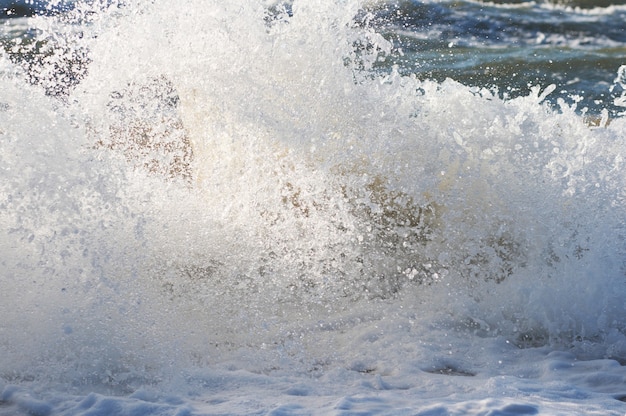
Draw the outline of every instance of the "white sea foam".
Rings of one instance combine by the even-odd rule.
[[[558,112],[543,103],[554,87],[535,88],[529,96],[503,102],[490,91],[466,87],[451,80],[439,83],[392,74],[375,76],[369,69],[391,46],[377,33],[354,23],[359,2],[295,2],[289,13],[243,2],[178,2],[175,14],[166,2],[77,8],[80,31],[71,21],[58,51],[40,63],[36,78],[8,70],[0,90],[0,191],[1,255],[0,414],[243,414],[262,411],[273,414],[452,414],[623,413],[626,350],[624,296],[624,120],[616,119],[594,128],[565,103]],[[71,73],[68,56],[85,64],[87,72]],[[69,68],[68,78],[42,76],[55,68]],[[51,46],[60,37],[43,34]]]

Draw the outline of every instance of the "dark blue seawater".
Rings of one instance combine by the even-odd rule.
[[[402,74],[415,73],[419,78],[440,80],[451,78],[472,86],[496,88],[503,97],[511,97],[527,94],[531,85],[547,86],[553,84],[558,88],[549,98],[554,102],[561,96],[569,103],[578,102],[578,110],[588,109],[589,114],[597,113],[606,107],[613,116],[624,109],[614,105],[614,100],[622,94],[621,85],[615,81],[620,66],[626,63],[626,7],[622,1],[535,2],[428,1],[399,1],[386,3],[371,10],[375,17],[370,21],[394,44],[395,50],[382,64],[386,68],[396,64]]]
[[[59,0],[55,1],[39,0],[0,0],[0,18],[11,18],[24,17],[38,15],[49,15],[58,13],[69,10],[74,5],[75,1],[73,0]]]

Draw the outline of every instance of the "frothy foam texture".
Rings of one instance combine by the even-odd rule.
[[[49,45],[63,44],[25,73],[6,61],[0,106],[0,210],[2,258],[0,344],[4,350],[1,376],[6,379],[55,378],[122,389],[136,380],[158,381],[182,365],[194,366],[219,361],[238,348],[261,348],[270,340],[288,342],[297,330],[335,319],[349,326],[348,312],[356,309],[378,317],[389,304],[414,309],[423,321],[449,319],[491,337],[504,334],[524,346],[554,343],[587,355],[626,358],[624,327],[624,181],[621,156],[626,126],[621,118],[593,129],[565,103],[557,113],[542,103],[550,88],[536,88],[530,96],[503,102],[490,92],[448,81],[437,83],[396,74],[377,76],[369,69],[391,46],[367,24],[358,2],[294,2],[292,7],[252,5],[245,1],[201,5],[185,0],[175,8],[158,2],[135,5],[78,5],[64,31],[41,35]],[[70,56],[82,63],[63,80],[52,74]]]

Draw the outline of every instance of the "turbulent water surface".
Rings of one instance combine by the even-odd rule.
[[[505,98],[525,95],[531,85],[555,85],[557,89],[548,100],[555,103],[559,97],[595,115],[603,109],[619,113],[621,107],[614,104],[614,99],[622,95],[622,84],[615,85],[617,70],[625,61],[626,33],[624,29],[626,10],[623,2],[574,1],[552,2],[451,2],[424,2],[406,1],[382,4],[377,15],[382,18],[380,26],[385,36],[393,42],[396,49],[391,54],[390,61],[400,66],[402,73],[417,73],[421,79],[436,79],[442,81],[448,76],[470,86],[489,86]]]
[[[331,0],[282,2],[171,2],[157,1],[28,3],[24,17],[2,20],[0,75],[0,317],[0,415],[287,414],[623,414],[626,410],[626,338],[625,119],[624,5],[592,3],[367,2]]]

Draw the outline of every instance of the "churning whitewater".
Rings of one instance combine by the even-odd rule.
[[[243,1],[155,2],[76,2],[59,12],[31,17],[14,24],[32,28],[21,37],[6,41],[0,65],[0,294],[0,415],[419,414],[625,414],[626,404],[626,282],[625,175],[626,123],[619,113],[604,111],[591,121],[573,100],[548,100],[556,87],[538,84],[519,97],[503,99],[496,89],[464,85],[451,79],[434,81],[382,64],[401,52],[374,24],[384,3],[349,0],[296,1],[289,3]],[[626,70],[616,68],[616,86]]]

